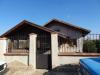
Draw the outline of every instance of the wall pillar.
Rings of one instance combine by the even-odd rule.
[[[36,70],[36,42],[37,34],[32,33],[28,36],[30,37],[29,41],[30,39],[29,50],[29,65],[32,66],[33,69]]]
[[[58,34],[56,33],[51,33],[51,50],[52,62],[52,69],[58,66],[59,66],[58,51]]]
[[[0,38],[0,52],[1,52],[5,53],[7,49],[7,38]]]
[[[4,53],[6,53],[7,47],[7,38],[0,38],[0,58],[1,60],[5,60]]]
[[[82,36],[80,39],[79,37],[80,47],[80,52],[83,52],[83,42],[84,40]]]
[[[83,37],[79,37],[77,40],[77,52],[83,52]]]

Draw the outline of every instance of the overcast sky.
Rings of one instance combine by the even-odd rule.
[[[51,19],[54,18],[60,19],[73,24],[79,26],[89,29],[93,32],[91,33],[100,33],[100,0],[0,0],[0,34],[2,34],[6,31],[20,22],[25,19],[26,20],[33,22],[39,25],[43,25]]]

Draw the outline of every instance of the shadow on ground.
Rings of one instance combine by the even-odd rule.
[[[7,69],[1,73],[0,74],[1,75],[34,75],[34,71],[31,66],[28,66],[18,61],[14,61],[12,62],[7,64]]]
[[[61,65],[63,66],[59,66],[53,69],[54,70],[49,70],[49,71],[44,73],[43,75],[79,75],[79,65]]]
[[[1,72],[0,75],[4,75],[9,71],[8,67],[7,69],[4,70],[6,71]]]

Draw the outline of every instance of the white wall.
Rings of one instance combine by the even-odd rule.
[[[0,38],[0,60],[5,60],[4,54],[6,51],[7,44],[6,39],[7,38]]]
[[[33,69],[36,70],[36,42],[37,34],[31,33],[30,36],[30,42],[29,46],[30,44],[29,49],[29,65],[32,66]]]
[[[58,56],[58,59],[59,59],[59,65],[66,65],[66,64],[79,64],[79,60],[83,58],[91,58],[91,57],[86,57],[86,56],[84,57],[84,56]],[[93,57],[92,58],[93,58]]]
[[[56,33],[52,33],[51,36],[51,51],[52,63],[52,68],[54,68],[59,65],[58,56],[58,34]]]
[[[4,53],[6,53],[7,47],[7,39],[5,38],[0,38],[0,60],[3,60],[7,62],[8,63],[10,63],[14,61],[18,61],[26,65],[28,65],[28,56],[4,56]]]
[[[0,38],[0,52],[5,53],[7,48],[7,43],[6,38]]]
[[[16,61],[20,62],[26,65],[28,65],[28,56],[5,56],[5,61],[8,63],[12,63],[10,62]]]

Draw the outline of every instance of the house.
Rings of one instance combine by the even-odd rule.
[[[90,31],[86,29],[70,24],[56,19],[54,19],[50,21],[43,26],[40,26],[36,24],[25,20],[18,24],[14,27],[5,33],[1,35],[0,40],[0,51],[3,55],[3,59],[8,63],[10,63],[16,60],[25,64],[33,67],[33,69],[44,69],[53,68],[60,65],[73,63],[77,63],[81,57],[82,56],[71,56],[70,54],[78,53],[82,53],[83,51],[83,37],[85,37]],[[68,52],[68,55],[66,56],[63,55],[67,54]]]

